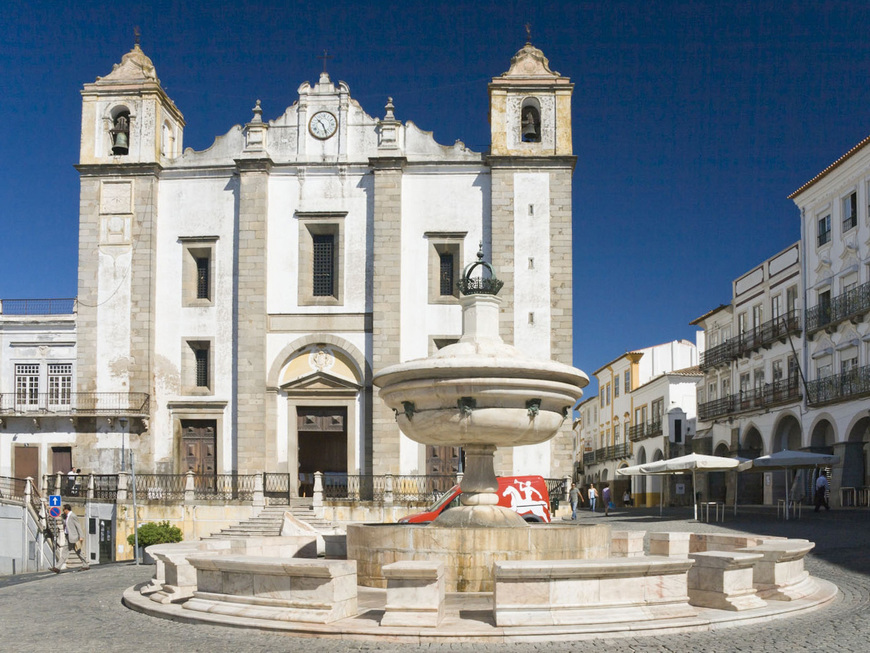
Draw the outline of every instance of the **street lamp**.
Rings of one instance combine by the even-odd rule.
[[[122,439],[121,471],[123,472],[126,471],[126,458],[125,447],[126,431],[128,423],[128,419],[123,417],[118,420],[121,431]]]

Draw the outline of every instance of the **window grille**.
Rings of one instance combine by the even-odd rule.
[[[454,291],[454,258],[452,253],[443,251],[440,255],[440,296],[453,295]]]
[[[313,295],[317,297],[334,296],[334,234],[313,234]]]
[[[196,257],[197,281],[196,299],[209,299],[209,274],[210,272],[209,267],[210,260],[206,257]]]
[[[831,241],[831,220],[830,215],[828,215],[818,220],[818,234],[817,241],[819,247]]]
[[[857,226],[857,198],[856,193],[852,193],[847,197],[843,199],[843,232],[847,231]]]
[[[196,363],[196,387],[209,387],[209,350],[205,348],[196,348],[194,351]]]
[[[72,364],[68,363],[48,364],[49,401],[53,405],[70,405],[71,401],[72,377]]]

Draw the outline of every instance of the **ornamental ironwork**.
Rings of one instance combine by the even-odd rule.
[[[478,260],[471,263],[465,267],[462,279],[456,284],[463,295],[484,294],[497,295],[505,283],[497,278],[492,265],[484,260],[483,245],[481,241],[477,257]],[[478,267],[482,268],[480,277],[471,277],[471,273]],[[489,276],[484,276],[484,269],[489,271]]]

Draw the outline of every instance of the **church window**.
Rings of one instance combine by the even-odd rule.
[[[211,339],[202,339],[200,340],[187,340],[182,360],[183,394],[198,395],[212,394],[212,374],[213,360],[212,355],[213,349]]]
[[[452,252],[448,251],[444,251],[439,254],[440,258],[440,295],[453,295],[454,279],[454,256]]]
[[[110,132],[112,148],[112,154],[117,155],[127,155],[129,151],[130,121],[130,112],[122,108],[113,116],[112,125]]]
[[[318,297],[334,296],[334,234],[314,234],[313,239],[313,296]]]
[[[427,232],[423,235],[429,242],[429,254],[428,258],[429,272],[429,285],[428,299],[430,304],[458,303],[459,293],[457,285],[462,269],[461,257],[461,246],[466,234],[465,232]]]
[[[295,214],[299,221],[298,294],[298,305],[340,305],[343,301],[343,272],[344,266],[343,219],[346,213],[299,213]]]
[[[182,277],[182,305],[203,307],[212,305],[214,298],[214,251],[217,236],[203,236],[201,237],[180,237],[179,240],[183,246]]]

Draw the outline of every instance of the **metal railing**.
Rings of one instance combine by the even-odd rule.
[[[393,477],[393,496],[395,502],[414,502],[427,501],[438,497],[453,487],[456,483],[456,477],[452,475],[399,475]]]
[[[630,426],[628,430],[629,440],[632,442],[636,442],[648,437],[653,437],[662,434],[662,421],[659,420],[648,422]]]
[[[23,501],[25,496],[26,479],[20,479],[12,477],[0,476],[0,499],[16,501]]]
[[[801,332],[800,310],[793,309],[764,323],[703,352],[700,357],[700,369],[706,370],[717,365],[727,363],[734,359],[771,344],[792,334],[797,334]]]
[[[253,498],[257,474],[217,474],[209,475],[194,475],[194,498],[201,500],[230,500],[249,501]]]
[[[593,453],[584,453],[584,464],[589,464],[630,457],[632,454],[632,445],[630,441],[611,446],[596,449]]]
[[[144,500],[165,501],[175,501],[184,499],[186,480],[187,474],[137,474],[135,478],[135,489],[138,497]]]
[[[808,382],[808,404],[813,406],[849,400],[863,396],[870,395],[870,365]]]
[[[4,299],[0,300],[0,314],[11,315],[66,315],[75,313],[77,301],[75,298],[64,298],[62,299]]]
[[[866,282],[831,299],[829,303],[822,303],[807,311],[807,333],[811,334],[843,321],[859,317],[870,312],[870,282]]]
[[[702,421],[709,421],[718,417],[767,408],[800,400],[802,396],[800,383],[796,377],[789,379],[782,379],[772,383],[766,384],[762,387],[750,389],[718,399],[698,404],[698,418]]]
[[[323,478],[323,495],[325,499],[343,499],[367,501],[383,501],[386,484],[386,476],[335,474],[324,473]]]
[[[0,393],[0,414],[34,416],[45,415],[112,416],[121,415],[148,416],[150,398],[147,393],[95,392],[61,392],[25,393],[20,392]]]

